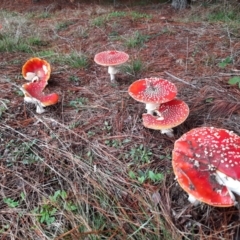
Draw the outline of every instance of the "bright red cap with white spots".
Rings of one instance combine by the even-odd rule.
[[[183,122],[185,121],[189,114],[189,108],[187,104],[183,101],[181,100],[175,99],[168,102],[164,103],[161,104],[157,110],[155,110],[157,116],[155,116],[151,114],[144,114],[142,115],[143,123],[144,126],[155,130],[170,129],[179,125]]]
[[[231,178],[233,182],[238,183],[240,179],[240,137],[232,132],[227,130],[210,127],[202,127],[193,129],[185,134],[175,142],[173,153],[173,161],[172,161],[174,172],[177,178],[177,180],[183,189],[197,199],[208,204],[216,206],[230,206],[234,205],[234,197],[230,190],[234,189],[237,185],[234,186],[226,185],[230,183],[219,180],[218,176],[220,171],[227,178]]]
[[[158,78],[144,78],[146,79],[141,79],[134,82],[130,85],[128,91],[129,95],[137,101],[145,103],[164,103],[170,101],[174,99],[177,93],[177,89],[175,85],[169,81],[164,79]]]
[[[112,51],[107,51],[101,52],[95,55],[94,60],[97,64],[104,66],[115,66],[120,65],[124,63],[129,59],[129,55],[123,52],[114,50],[110,50]]]
[[[47,84],[43,81],[35,81],[37,82],[32,82],[22,85],[22,88],[26,98],[34,98],[40,101],[42,105],[43,106],[47,106],[52,105],[57,103],[59,98],[58,94],[54,93],[53,93],[46,95],[42,92],[46,85]]]
[[[50,77],[51,69],[50,64],[45,60],[35,57],[30,59],[23,65],[22,70],[22,74],[25,79],[31,81],[34,79],[42,81],[42,80],[47,82],[48,81]]]

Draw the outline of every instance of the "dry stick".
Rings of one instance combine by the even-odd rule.
[[[194,88],[198,88],[194,85],[189,83],[184,80],[177,77],[165,71],[164,71],[167,75],[175,79],[176,80],[177,80],[188,85],[192,86]]]

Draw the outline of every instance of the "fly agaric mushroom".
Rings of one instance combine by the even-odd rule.
[[[235,197],[232,192],[240,196],[240,137],[232,132],[224,129],[220,129],[212,127],[199,127],[201,128],[196,128],[186,133],[175,142],[172,159],[173,169],[177,180],[180,185],[189,195],[189,201],[196,205],[200,202],[203,202],[213,206],[224,207],[232,206],[236,204]]]
[[[46,85],[46,82],[44,81],[35,81],[37,82],[32,82],[24,84],[21,89],[23,92],[25,96],[24,97],[24,101],[27,102],[32,103],[36,105],[36,112],[40,114],[44,112],[45,111],[43,107],[50,106],[48,105],[53,105],[57,103],[59,98],[58,94],[54,93],[53,93],[46,95],[42,92]]]
[[[121,51],[111,50],[112,51],[107,51],[101,52],[95,55],[94,60],[97,64],[108,67],[108,72],[110,75],[111,82],[114,83],[115,81],[115,75],[118,71],[119,64],[120,65],[124,63],[129,59],[129,55]]]
[[[36,80],[45,81],[47,82],[50,77],[51,69],[50,64],[45,60],[35,57],[30,59],[23,65],[22,70],[22,74],[24,78],[25,79],[29,81],[34,81]]]
[[[153,115],[155,109],[159,107],[161,103],[164,103],[170,101],[174,99],[177,93],[177,89],[175,85],[169,81],[164,79],[158,78],[144,78],[146,79],[141,79],[134,82],[130,85],[128,91],[129,95],[137,101],[142,102],[146,104],[146,109],[148,114],[152,114]]]
[[[155,110],[156,116],[146,113],[142,115],[143,123],[143,125],[147,128],[153,129],[156,130],[161,130],[162,135],[163,134],[167,134],[170,138],[174,136],[172,132],[173,132],[172,128],[177,126],[181,124],[181,123],[185,121],[189,114],[189,108],[187,104],[183,101],[181,100],[175,99],[168,102],[162,104]]]

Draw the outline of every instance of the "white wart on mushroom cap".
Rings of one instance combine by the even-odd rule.
[[[118,71],[118,66],[124,63],[129,59],[129,55],[124,52],[120,51],[112,50],[111,51],[107,51],[101,52],[95,55],[94,60],[97,64],[108,67],[108,73],[110,74],[110,78],[113,83],[115,80],[115,75]]]
[[[148,114],[153,114],[154,110],[158,109],[159,105],[162,103],[168,102],[174,99],[177,93],[177,89],[175,85],[171,82],[167,80],[159,78],[144,78],[146,79],[141,79],[134,82],[130,85],[128,91],[129,95],[137,101],[142,102],[146,104],[146,109]]]
[[[175,142],[172,159],[173,169],[178,182],[183,189],[188,192],[192,200],[204,202],[210,205],[222,207],[231,206],[235,205],[235,198],[232,192],[240,195],[240,137],[232,132],[227,130],[210,127],[200,127],[192,130],[185,134]]]
[[[156,114],[156,116],[155,116],[151,114],[143,114],[142,117],[143,121],[143,125],[147,128],[153,129],[156,130],[161,130],[162,133],[166,133],[169,137],[173,137],[172,128],[173,128],[179,125],[185,121],[189,114],[189,108],[187,104],[183,101],[178,99],[175,99],[168,102],[164,103],[163,103],[155,110]]]

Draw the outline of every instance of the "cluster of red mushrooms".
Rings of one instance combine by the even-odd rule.
[[[175,141],[174,148],[172,154],[172,164],[174,173],[179,184],[189,195],[189,201],[195,205],[201,202],[214,206],[221,207],[227,207],[236,205],[235,194],[240,195],[240,137],[232,132],[227,130],[211,127],[199,127],[189,131]],[[146,104],[146,109],[147,113],[142,114],[143,125],[147,128],[158,130],[172,138],[173,132],[172,128],[177,126],[184,122],[189,114],[189,106],[183,101],[176,98],[177,93],[177,89],[175,85],[169,81],[161,78],[152,78],[136,80],[129,87],[128,92],[131,97],[138,101]],[[24,93],[24,100],[35,104],[37,113],[44,113],[44,107],[58,103],[59,96],[55,93],[45,95],[43,91],[47,85],[50,77],[51,69],[48,62],[39,58],[32,58],[24,64],[22,71],[23,77],[30,82],[22,85],[21,89]],[[108,67],[111,82],[115,84],[115,75],[119,70],[119,66],[124,63],[129,59],[129,55],[120,51],[113,50],[103,52],[96,54],[94,60],[97,64]]]

